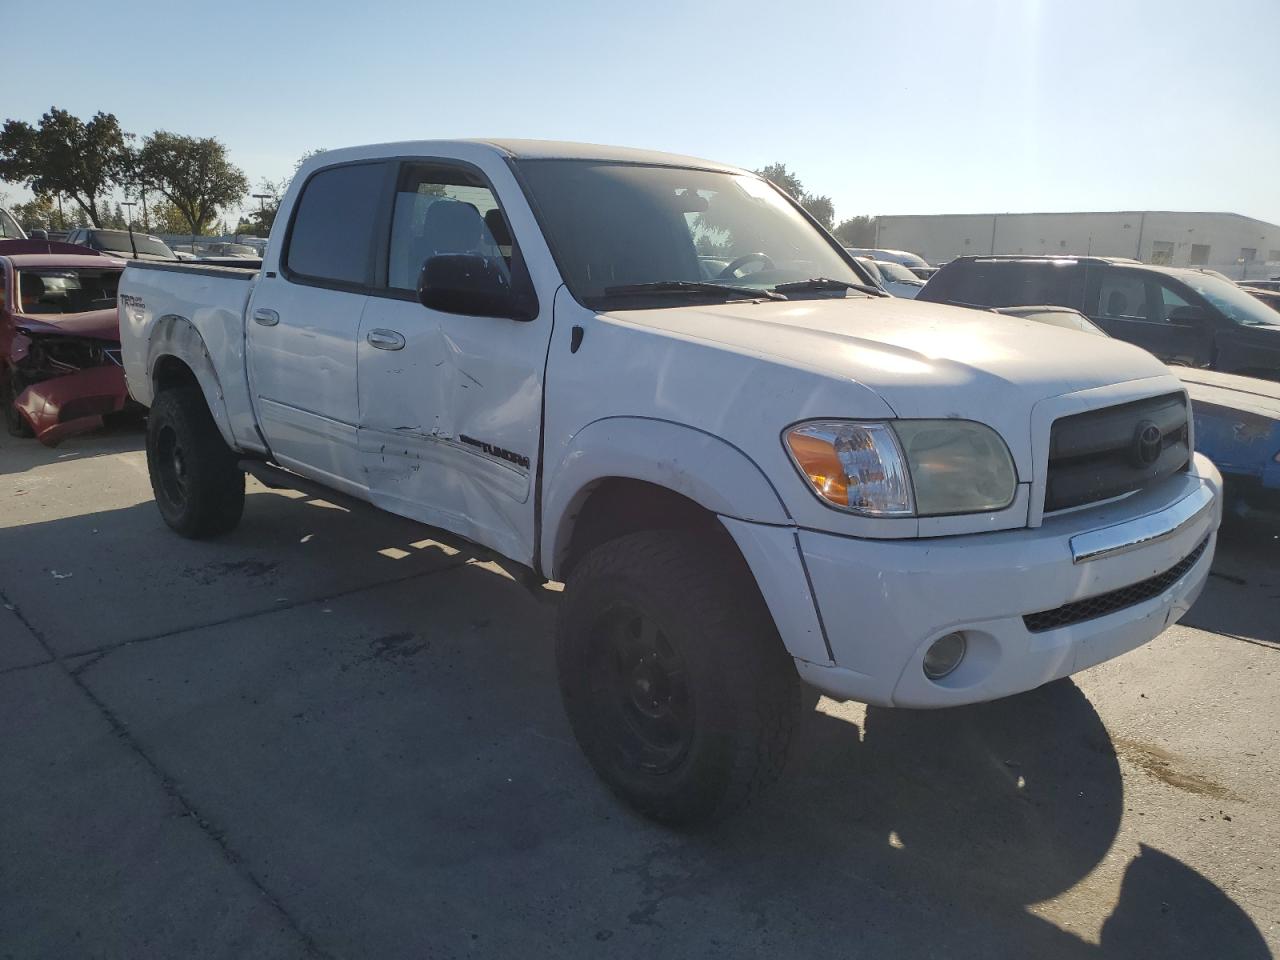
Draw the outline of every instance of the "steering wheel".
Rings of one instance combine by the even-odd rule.
[[[718,279],[739,279],[739,270],[747,264],[757,261],[762,263],[761,270],[769,270],[774,268],[774,262],[767,254],[760,252],[753,252],[737,257],[726,266],[718,275]]]

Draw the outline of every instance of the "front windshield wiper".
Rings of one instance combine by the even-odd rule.
[[[873,286],[823,277],[816,277],[804,280],[782,283],[774,286],[773,290],[779,293],[849,289],[865,293],[869,295],[883,297],[890,295],[886,292]]]
[[[607,287],[603,291],[606,296],[639,296],[656,293],[704,292],[736,295],[752,299],[786,300],[781,294],[765,289],[695,281],[678,281],[672,280],[620,285]]]

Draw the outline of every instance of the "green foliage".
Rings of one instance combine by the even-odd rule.
[[[165,198],[150,204],[149,214],[150,226],[150,232],[162,234],[190,234],[190,225],[179,209],[170,201]]]
[[[122,132],[115,115],[100,112],[86,123],[67,111],[52,107],[35,126],[20,120],[7,119],[0,131],[0,180],[24,184],[37,195],[61,195],[73,200],[92,225],[99,226],[105,213],[103,205],[112,188],[127,179],[131,157],[126,142],[131,136]]]
[[[218,209],[237,205],[249,191],[249,182],[243,171],[228,160],[224,145],[215,138],[194,138],[163,131],[157,131],[146,139],[136,155],[135,169],[139,181],[148,188],[159,191],[182,215],[190,232],[200,234],[218,220]]]
[[[785,163],[775,162],[755,172],[777,186],[792,197],[826,229],[831,230],[834,224],[835,214],[833,202],[829,196],[807,193],[798,175],[788,170]]]
[[[10,211],[15,218],[29,233],[35,229],[58,231],[71,230],[74,226],[74,218],[64,215],[51,195],[46,194],[37,196],[25,203],[15,205]]]
[[[876,240],[876,217],[867,215],[863,215],[844,220],[834,229],[834,234],[845,246],[854,247],[874,247]]]

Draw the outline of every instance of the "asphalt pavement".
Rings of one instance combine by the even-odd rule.
[[[196,544],[170,533],[151,502],[140,430],[128,425],[51,448],[0,438],[0,957],[615,957],[1264,958],[1280,945],[1280,537],[1247,527],[1224,536],[1207,591],[1183,623],[1136,651],[1067,681],[994,704],[937,712],[891,711],[823,700],[802,725],[785,780],[739,817],[707,833],[668,832],[629,813],[595,779],[572,740],[553,679],[554,590],[534,597],[495,563],[413,522],[251,485],[243,524],[227,538]]]

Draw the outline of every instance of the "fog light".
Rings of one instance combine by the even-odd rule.
[[[959,666],[966,652],[966,641],[964,633],[956,632],[946,635],[934,642],[929,648],[924,657],[923,668],[926,677],[932,680],[938,680],[950,674]]]

